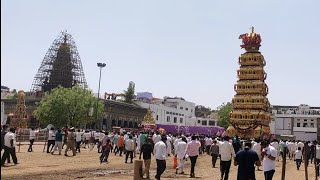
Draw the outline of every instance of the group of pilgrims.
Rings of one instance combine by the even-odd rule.
[[[52,128],[48,131],[48,135],[46,144],[47,153],[54,154],[57,150],[60,156],[65,145],[64,155],[68,157],[68,151],[71,150],[73,156],[81,152],[81,148],[88,148],[91,152],[95,147],[100,154],[99,163],[109,164],[108,158],[111,152],[116,156],[125,156],[124,163],[133,163],[133,159],[139,155],[139,160],[143,159],[144,164],[143,175],[150,180],[150,174],[151,158],[154,157],[157,165],[155,178],[159,180],[166,169],[166,161],[170,160],[169,157],[173,157],[175,172],[178,175],[186,175],[185,162],[190,160],[191,167],[190,172],[190,178],[195,178],[195,168],[197,161],[198,155],[207,155],[211,156],[212,164],[212,168],[216,168],[216,162],[220,158],[220,179],[225,180],[229,179],[229,173],[232,160],[235,166],[238,166],[238,172],[237,179],[242,180],[255,179],[255,171],[263,171],[259,169],[263,166],[264,176],[266,180],[272,180],[276,167],[276,161],[281,161],[284,153],[292,160],[296,161],[297,170],[299,170],[301,163],[320,163],[320,145],[316,141],[310,142],[305,142],[290,140],[279,140],[275,139],[271,141],[267,140],[253,139],[241,139],[237,136],[233,137],[218,133],[215,135],[204,135],[183,133],[169,134],[157,132],[127,132],[121,128],[119,132],[111,132],[99,130],[68,128],[56,129]],[[16,165],[18,164],[16,156],[13,149],[9,149],[15,147],[15,132],[12,127],[7,135],[8,129],[3,129],[1,133],[2,139],[3,137],[1,148],[5,150],[1,160],[3,167],[6,159],[10,162],[10,153]],[[33,152],[33,144],[39,131],[40,130],[30,129],[30,144],[27,152]],[[317,176],[319,176],[319,166],[317,166]]]

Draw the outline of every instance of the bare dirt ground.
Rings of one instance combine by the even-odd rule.
[[[27,152],[28,145],[21,146],[21,150],[17,155],[19,164],[15,166],[12,164],[8,164],[8,167],[1,167],[1,179],[12,179],[16,180],[25,179],[31,180],[40,179],[44,179],[48,180],[53,179],[60,179],[64,180],[75,179],[92,179],[97,180],[101,179],[128,180],[133,180],[133,164],[124,164],[124,155],[121,157],[110,154],[109,160],[109,164],[100,164],[99,159],[100,154],[98,154],[96,148],[91,151],[88,149],[81,149],[81,153],[79,153],[75,156],[71,156],[73,152],[67,152],[70,156],[66,157],[62,155],[54,155],[43,153],[43,145],[34,145],[34,152]],[[200,155],[197,162],[195,171],[196,179],[211,180],[219,180],[220,175],[219,166],[219,160],[217,163],[217,168],[212,168],[211,163],[211,157],[207,155]],[[173,157],[171,156],[167,161],[167,168],[161,178],[162,179],[189,179],[190,165],[190,160],[186,162],[186,175],[176,175],[173,166]],[[299,170],[296,169],[295,162],[292,160],[288,160],[286,167],[286,179],[293,180],[301,180],[305,179],[304,164],[302,164],[303,167]],[[273,179],[277,180],[281,179],[281,162],[277,162],[277,166],[275,175]],[[230,172],[229,179],[232,180],[236,179],[237,173],[237,167],[232,165]],[[315,179],[314,164],[308,166],[309,179]],[[156,167],[155,160],[153,157],[151,167],[151,177],[153,180],[156,173]],[[257,180],[264,180],[263,171],[256,171],[256,176]],[[136,158],[138,160],[138,154]]]

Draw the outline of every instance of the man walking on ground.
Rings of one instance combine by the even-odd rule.
[[[252,150],[256,152],[258,156],[260,161],[261,161],[261,146],[260,139],[257,139],[255,144],[253,145]],[[260,171],[261,171],[258,165],[257,166],[257,170]]]
[[[144,142],[140,150],[140,153],[139,160],[141,159],[141,155],[143,154],[143,158],[145,166],[145,170],[144,168],[142,176],[144,176],[145,173],[147,177],[145,178],[150,179],[150,175],[149,171],[151,163],[151,152],[153,155],[153,145],[151,143],[152,139],[150,138],[149,138],[145,140],[147,141],[145,142]]]
[[[79,131],[81,130],[79,128],[78,131],[76,134],[76,152],[77,150],[80,154],[80,150],[81,138],[83,133]]]
[[[75,146],[75,137],[74,128],[72,128],[74,127],[70,128],[70,132],[68,134],[68,139],[67,146],[65,150],[65,156],[68,156],[67,153],[69,149],[71,149],[73,153],[73,157],[74,156],[76,155]]]
[[[59,127],[55,135],[55,145],[53,149],[53,151],[51,151],[51,155],[52,154],[57,150],[57,147],[59,151],[59,155],[61,155],[62,148],[62,144],[63,136],[62,132],[60,128]]]
[[[211,146],[209,151],[211,156],[212,156],[212,167],[215,168],[216,162],[219,155],[219,146],[217,145],[217,141],[215,140],[213,140],[213,144]]]
[[[33,152],[33,151],[32,147],[36,137],[36,135],[39,131],[40,130],[36,130],[33,128],[32,127],[30,131],[29,134],[30,132],[29,136],[30,144],[28,150],[28,152]]]
[[[49,131],[48,136],[48,142],[47,149],[47,153],[50,153],[55,145],[55,134],[53,126]],[[51,150],[50,148],[51,145]]]
[[[18,164],[17,160],[15,147],[16,145],[15,133],[15,129],[14,128],[10,128],[10,131],[5,134],[4,141],[4,151],[3,155],[1,159],[1,166],[4,166],[5,160],[11,155],[12,158],[15,165]]]
[[[178,143],[175,150],[176,150],[175,155],[176,157],[179,161],[179,163],[176,169],[176,173],[177,175],[179,170],[181,171],[180,174],[184,174],[185,157],[186,157],[187,144],[186,141],[187,143],[186,137],[182,137],[182,140],[179,142]]]
[[[238,169],[237,180],[256,180],[255,175],[255,166],[253,165],[260,166],[261,166],[261,162],[259,158],[257,153],[253,150],[251,150],[251,147],[252,145],[250,141],[246,141],[245,144],[244,150],[239,151],[236,155],[236,157],[234,163],[235,166],[238,166]]]
[[[265,180],[272,180],[273,176],[275,172],[276,162],[275,162],[277,155],[277,150],[272,146],[268,144],[270,143],[266,140],[263,140],[261,143],[261,145],[263,149],[261,153],[261,157],[263,158],[263,168],[264,172]]]
[[[229,137],[225,135],[224,140],[219,146],[219,152],[221,156],[220,166],[221,176],[221,180],[228,180],[229,172],[231,164],[231,161],[232,157],[235,157],[235,154],[234,149],[232,145],[229,141]]]
[[[125,143],[126,153],[125,162],[126,164],[129,156],[130,154],[130,159],[131,159],[130,163],[133,163],[133,152],[135,147],[135,143],[133,139],[131,138],[133,138],[132,135],[129,135],[129,139],[128,140],[127,139]]]
[[[201,143],[200,142],[196,140],[196,136],[194,134],[191,139],[191,143],[190,141],[187,146],[187,150],[186,154],[190,157],[191,165],[190,179],[191,178],[195,178],[195,175],[194,171],[197,159],[197,158],[199,155],[199,148],[201,147]]]
[[[117,145],[118,149],[115,151],[115,155],[120,151],[119,155],[122,156],[122,153],[124,149],[124,137],[122,133],[118,138],[117,143],[118,141]]]
[[[167,139],[165,135],[164,134],[161,138],[161,140],[154,145],[154,152],[156,160],[157,166],[157,172],[155,178],[158,180],[160,180],[161,174],[165,171],[166,167],[167,149],[166,145],[165,143]]]
[[[5,144],[4,146],[5,138],[4,140],[5,135],[8,131],[8,129],[7,125],[3,125],[1,132],[1,153],[5,148]],[[7,163],[10,163],[10,156],[8,156],[7,159]]]

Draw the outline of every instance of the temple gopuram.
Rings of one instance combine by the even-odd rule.
[[[266,63],[263,55],[259,51],[261,40],[260,34],[254,32],[254,28],[252,26],[252,32],[240,35],[239,39],[242,39],[242,43],[241,48],[244,48],[246,52],[239,57],[240,68],[237,73],[239,79],[234,87],[236,94],[232,100],[232,110],[230,114],[230,119],[229,123],[230,125],[227,130],[228,135],[231,136],[237,135],[243,138],[257,138],[270,133],[269,124],[271,120],[271,115],[269,111],[270,105],[267,97],[268,91],[268,87],[265,82],[267,75],[264,70]]]

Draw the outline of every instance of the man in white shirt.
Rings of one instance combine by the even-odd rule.
[[[130,163],[133,163],[133,152],[135,149],[135,145],[132,135],[127,136],[129,137],[128,140],[125,141],[125,146],[126,152],[125,163],[127,163],[127,161],[129,156],[129,154],[131,159]]]
[[[49,131],[48,136],[48,142],[47,149],[47,153],[50,153],[52,150],[55,144],[55,134],[53,126]],[[50,148],[50,146],[52,146],[51,149]],[[50,149],[50,151],[48,150]]]
[[[208,135],[205,139],[206,151],[209,156],[209,151],[213,141],[211,137],[209,136]]]
[[[187,146],[186,154],[189,156],[191,163],[191,167],[190,178],[195,178],[195,174],[194,171],[197,159],[197,158],[199,155],[199,148],[201,147],[201,143],[195,138],[197,138],[194,134],[191,139],[192,139],[191,142],[188,143]]]
[[[316,147],[315,145],[316,150],[315,148],[316,154],[316,158],[315,156],[316,160],[315,161],[317,166],[316,167],[316,174],[318,178],[320,173],[319,172],[320,167],[319,169],[320,163],[320,142],[318,142],[316,143],[315,141]]]
[[[229,172],[231,164],[231,161],[232,157],[235,158],[235,152],[232,143],[229,142],[229,138],[230,139],[228,136],[224,136],[223,139],[224,141],[220,143],[219,142],[219,147],[220,161],[221,159],[220,163],[221,179],[228,180]]]
[[[154,144],[155,144],[161,140],[161,136],[159,132],[157,131],[153,136],[153,140]]]
[[[272,180],[273,176],[275,172],[276,162],[275,162],[277,155],[277,150],[272,146],[268,144],[270,143],[266,140],[264,140],[261,142],[261,146],[263,149],[261,153],[261,157],[263,158],[263,168],[264,172],[265,180]]]
[[[15,147],[16,145],[15,133],[15,129],[14,128],[10,128],[10,131],[5,134],[4,139],[4,151],[3,155],[1,159],[1,166],[5,166],[4,164],[6,159],[11,155],[12,158],[15,165],[18,164],[17,160]]]
[[[179,160],[179,164],[176,169],[176,173],[177,175],[179,169],[181,171],[180,174],[184,174],[184,169],[185,159],[187,147],[187,143],[186,143],[187,141],[185,137],[184,138],[183,136],[181,141],[177,143],[175,151],[175,155],[178,160]]]
[[[262,160],[261,157],[261,148],[260,139],[257,139],[255,144],[253,145],[252,150],[256,152],[258,156],[260,162]],[[257,166],[257,170],[260,171],[259,166]]]
[[[161,140],[154,145],[154,152],[157,164],[157,172],[155,178],[158,180],[160,180],[161,174],[165,171],[166,167],[167,149],[166,145],[165,143],[167,139],[166,136],[162,136]]]
[[[32,127],[30,131],[29,134],[30,132],[29,136],[30,144],[28,150],[28,152],[33,152],[32,146],[35,140],[36,136],[36,135],[39,131],[40,130],[36,130],[33,128]]]
[[[171,140],[172,140],[170,136],[168,134],[166,143],[167,147],[167,153],[170,158],[170,154],[172,149]]]
[[[276,157],[276,161],[279,161],[279,151],[278,153],[279,148],[279,144],[277,139],[274,139],[272,143],[270,145],[274,147],[275,148],[277,153]]]
[[[80,147],[81,141],[82,137],[81,139],[83,133],[80,131],[80,130],[79,128],[77,133],[76,131],[76,151],[75,149],[76,153],[78,151],[80,154]]]

